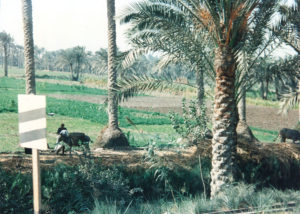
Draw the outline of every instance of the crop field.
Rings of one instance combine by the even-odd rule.
[[[107,123],[107,117],[105,104],[93,103],[88,100],[82,101],[71,99],[61,99],[50,97],[57,95],[60,97],[64,95],[80,95],[80,97],[90,96],[95,97],[100,96],[105,98],[106,91],[102,89],[87,87],[83,85],[75,85],[55,83],[48,83],[37,81],[37,94],[43,94],[47,95],[47,114],[54,113],[54,116],[47,116],[47,136],[50,147],[52,147],[55,141],[56,131],[61,123],[65,123],[69,131],[73,132],[77,131],[84,132],[90,136],[94,141],[97,137],[99,132]],[[119,118],[120,126],[131,141],[131,145],[140,147],[145,146],[152,140],[158,141],[158,143],[167,146],[176,139],[176,134],[170,125],[170,121],[167,115],[162,113],[145,111],[123,107],[119,107]],[[18,133],[17,102],[17,94],[22,94],[25,90],[25,85],[24,80],[17,78],[0,78],[0,113],[1,123],[0,139],[1,143],[0,148],[0,152],[11,152],[21,150],[18,146]],[[135,124],[130,124],[128,120],[132,121]]]
[[[106,95],[106,90],[94,87],[90,87],[85,84],[71,84],[72,82],[68,80],[68,74],[61,72],[53,72],[37,71],[37,94],[43,94],[47,95],[47,113],[54,113],[54,116],[47,116],[47,136],[50,147],[53,147],[55,141],[56,131],[60,123],[65,123],[67,127],[70,131],[86,132],[94,141],[97,137],[99,132],[107,123],[107,119],[106,108],[104,102]],[[181,112],[181,97],[139,96],[128,100],[120,105],[119,110],[119,120],[120,126],[129,139],[132,146],[142,147],[146,146],[151,142],[156,142],[160,147],[169,146],[176,146],[179,136],[172,127],[168,115],[169,111]],[[22,94],[25,90],[25,83],[21,76],[21,70],[14,70],[10,78],[0,78],[0,121],[2,129],[0,131],[0,152],[11,152],[22,150],[18,147],[17,108],[17,94]],[[247,114],[249,123],[255,136],[262,142],[272,142],[276,137],[280,127],[289,127],[295,123],[297,111],[293,110],[286,116],[276,115],[276,108],[266,105],[259,105],[259,103],[254,103],[257,105],[249,105]],[[255,92],[251,91],[249,96],[252,104],[256,98]],[[43,81],[45,78],[56,81],[52,83]],[[133,121],[133,125],[128,121]]]

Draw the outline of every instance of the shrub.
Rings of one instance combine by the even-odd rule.
[[[86,159],[86,160],[77,166],[72,167],[63,165],[59,165],[51,170],[43,171],[42,179],[43,177],[42,186],[43,200],[47,205],[47,209],[52,213],[67,213],[71,211],[77,213],[85,212],[93,207],[94,198],[103,201],[119,201],[118,205],[122,206],[128,203],[131,199],[128,182],[125,178],[120,170],[116,168],[108,168],[106,169],[95,163],[91,160]]]
[[[192,99],[187,107],[186,100],[182,98],[182,109],[183,113],[182,118],[177,114],[173,112],[169,114],[169,117],[171,121],[173,129],[184,139],[187,139],[189,142],[196,143],[197,141],[205,139],[208,131],[209,131],[207,126],[208,122],[208,118],[206,114],[206,107],[207,106],[203,105],[200,107],[198,107],[196,101]]]
[[[24,211],[32,212],[32,180],[30,175],[24,175],[20,173],[9,173],[5,171],[0,168],[0,213],[24,213]]]
[[[115,167],[109,168],[104,168],[97,164],[92,160],[88,160],[79,166],[78,170],[81,174],[83,179],[88,182],[90,186],[93,190],[93,196],[100,200],[117,200],[122,205],[130,201],[130,193],[129,182],[127,178],[123,175],[122,171]]]
[[[62,165],[58,165],[52,169],[42,171],[42,190],[43,202],[47,205],[46,209],[52,213],[68,213],[69,211],[82,212],[87,210],[93,206],[92,202],[93,198],[93,191],[88,182],[83,179],[82,175],[78,172],[77,167],[73,167]]]

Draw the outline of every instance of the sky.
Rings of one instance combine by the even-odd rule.
[[[85,46],[87,50],[94,51],[107,47],[107,27],[106,4],[106,0],[32,0],[33,14],[33,27],[34,41],[35,45],[39,46],[51,51],[61,49],[71,48],[78,45]],[[16,43],[23,46],[23,34],[22,11],[22,7],[21,0],[0,0],[0,31],[5,31],[11,35]],[[117,23],[117,44],[121,50],[129,49],[123,32],[126,26],[121,26]],[[116,6],[116,13],[117,15],[128,6],[129,3],[135,0],[115,0]]]
[[[107,27],[106,0],[32,0],[33,12],[33,21],[34,41],[35,45],[42,47],[50,51],[75,47],[76,45],[85,46],[87,50],[94,51],[107,47]],[[0,0],[0,31],[5,31],[11,35],[14,39],[16,44],[23,45],[23,34],[22,9],[21,0]],[[122,25],[120,27],[117,20],[117,45],[121,50],[125,50],[129,48],[124,33],[126,26]],[[117,17],[130,3],[137,1],[135,0],[115,0]],[[293,53],[295,52],[286,47],[275,52],[275,55],[282,56]],[[293,0],[286,0],[290,3]]]

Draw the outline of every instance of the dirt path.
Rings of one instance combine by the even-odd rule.
[[[145,160],[147,153],[146,149],[140,148],[134,148],[130,149],[120,150],[102,149],[98,149],[92,152],[92,158],[96,161],[100,160],[103,165],[107,166],[120,165],[124,165],[129,168],[144,167],[149,167],[151,163]],[[198,159],[194,158],[190,158],[195,155],[198,147],[194,146],[187,149],[178,149],[158,150],[154,152],[160,158],[162,162],[172,167],[179,165],[183,167],[188,167],[192,161],[193,162]],[[1,167],[7,170],[15,170],[23,172],[27,172],[31,171],[32,163],[31,155],[25,155],[22,151],[17,153],[0,153],[0,163]],[[40,163],[43,168],[52,167],[58,164],[63,163],[70,165],[77,165],[80,161],[79,155],[75,155],[74,151],[71,157],[68,153],[65,155],[56,155],[52,152],[46,151],[40,151]],[[84,160],[83,155],[80,155],[82,160]]]
[[[287,115],[283,116],[278,114],[278,109],[273,107],[269,107],[252,105],[247,105],[247,121],[250,126],[256,127],[268,130],[273,130],[277,131],[284,127],[293,128],[297,122],[299,118],[297,110],[291,110]],[[181,107],[182,97],[161,97],[141,96],[139,97],[135,97],[121,103],[121,106],[131,108],[161,112],[162,113],[167,113],[170,111],[174,111],[178,113],[182,112]],[[76,100],[99,104],[104,103],[106,96],[96,95],[59,95],[55,94],[50,96],[55,98]]]

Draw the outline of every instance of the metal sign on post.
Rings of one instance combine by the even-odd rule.
[[[18,100],[19,122],[20,146],[22,147],[43,150],[47,150],[46,127],[46,100],[45,96],[41,95],[18,95]]]
[[[20,146],[27,148],[32,148],[33,179],[33,187],[34,209],[34,213],[39,214],[41,206],[41,196],[40,169],[39,150],[47,150],[46,127],[46,97],[43,95],[18,95],[18,101],[19,123]]]

